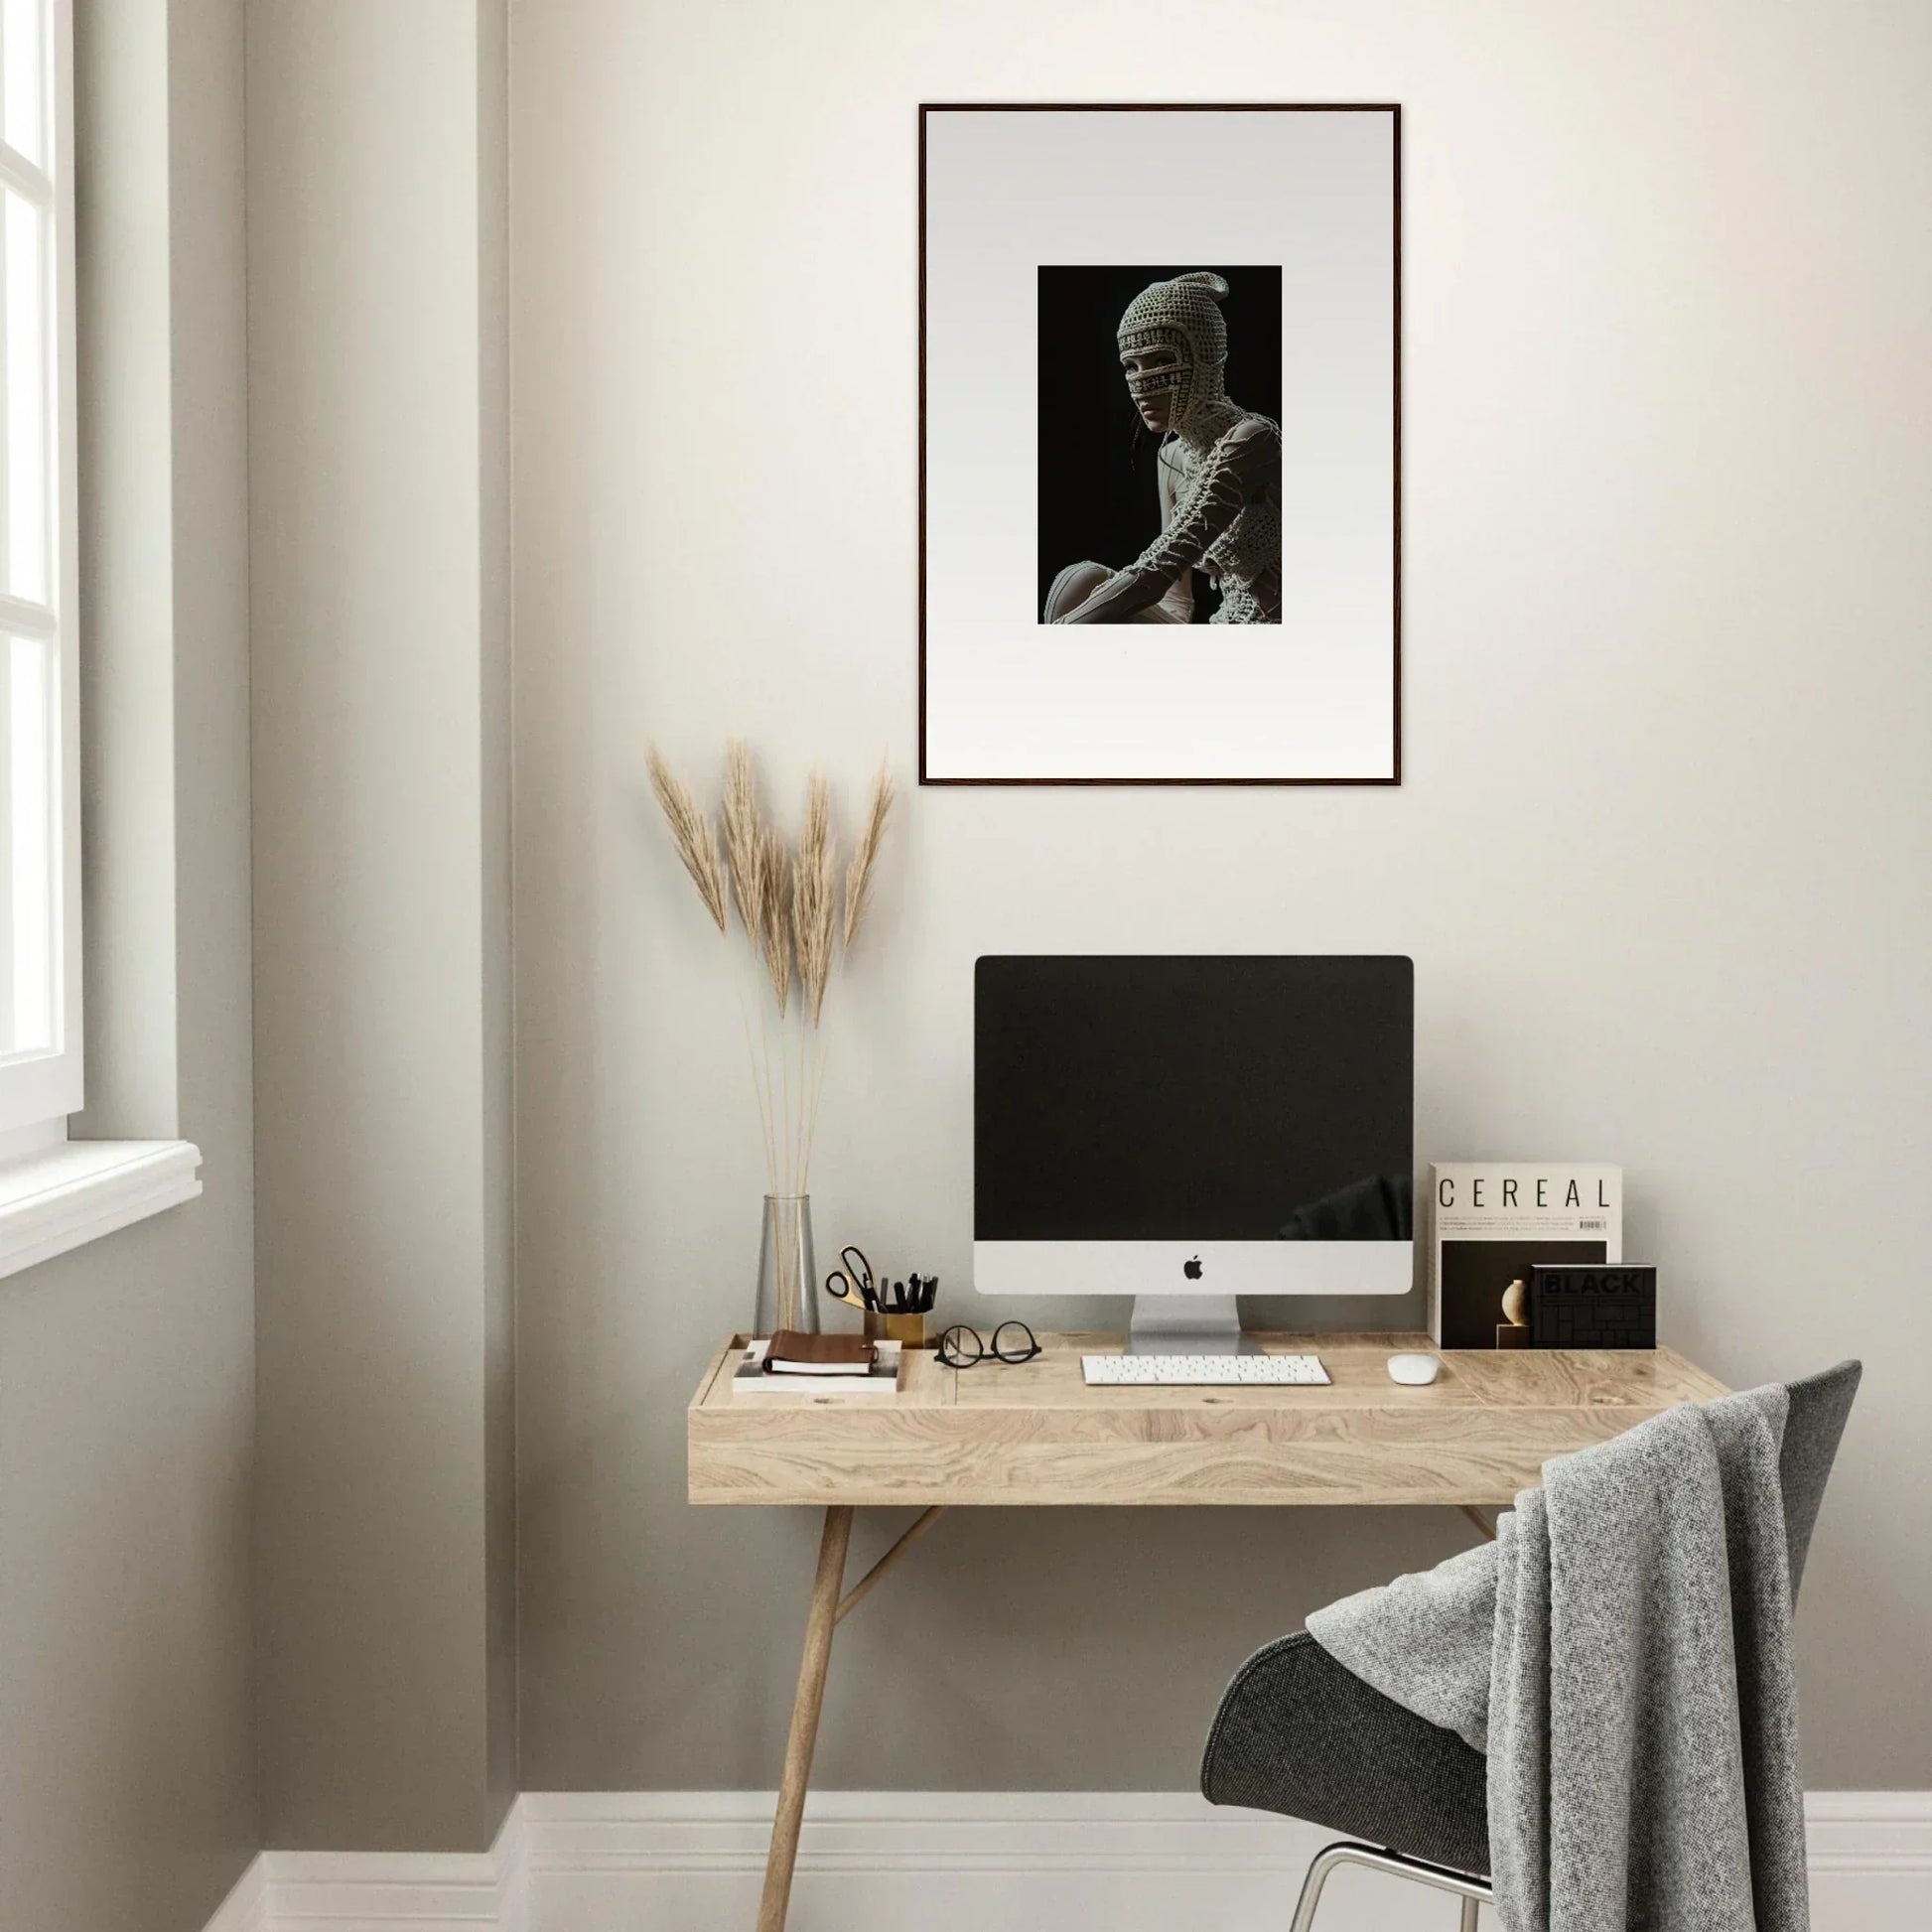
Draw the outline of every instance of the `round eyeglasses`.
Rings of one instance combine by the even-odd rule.
[[[1012,1365],[1030,1361],[1043,1352],[1033,1330],[1023,1321],[1015,1319],[1003,1322],[994,1330],[990,1348],[977,1330],[966,1324],[954,1324],[943,1331],[937,1342],[937,1357],[943,1365],[957,1369],[969,1368],[991,1358]]]

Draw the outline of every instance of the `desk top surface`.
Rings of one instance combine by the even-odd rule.
[[[1330,1386],[1087,1387],[1080,1354],[1119,1350],[1119,1333],[1040,1332],[1043,1353],[1032,1363],[946,1369],[930,1351],[910,1351],[897,1398],[888,1402],[810,1389],[793,1396],[735,1402],[728,1381],[745,1339],[735,1335],[709,1363],[688,1411],[689,1492],[693,1503],[1055,1505],[1394,1503],[1504,1504],[1539,1481],[1543,1460],[1607,1439],[1671,1406],[1725,1394],[1724,1384],[1673,1351],[1437,1351],[1425,1335],[1393,1333],[1256,1336],[1268,1352],[1314,1352],[1332,1377]],[[1443,1368],[1435,1384],[1409,1388],[1390,1381],[1385,1362],[1393,1352],[1441,1352]]]

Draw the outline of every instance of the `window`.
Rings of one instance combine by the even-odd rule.
[[[75,488],[75,255],[70,0],[0,0],[0,1277],[9,1276],[200,1195],[200,1150],[181,1140],[70,1140],[68,1119],[82,1106],[76,493]],[[113,177],[114,198],[141,219],[150,218],[146,178],[131,168]]]
[[[78,804],[75,613],[74,367],[69,14],[67,0],[0,0],[0,1134],[13,1139],[40,1126],[57,1139],[81,1101]]]

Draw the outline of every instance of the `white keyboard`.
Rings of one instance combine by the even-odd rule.
[[[1115,1386],[1255,1386],[1327,1385],[1331,1380],[1316,1356],[1310,1354],[1083,1354],[1082,1361],[1085,1384]]]

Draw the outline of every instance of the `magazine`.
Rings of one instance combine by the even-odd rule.
[[[1621,1168],[1604,1164],[1545,1163],[1438,1163],[1431,1167],[1432,1219],[1430,1281],[1432,1334],[1439,1349],[1488,1349],[1529,1345],[1527,1286],[1533,1264],[1621,1262]],[[1512,1285],[1521,1283],[1522,1293],[1510,1296]]]

